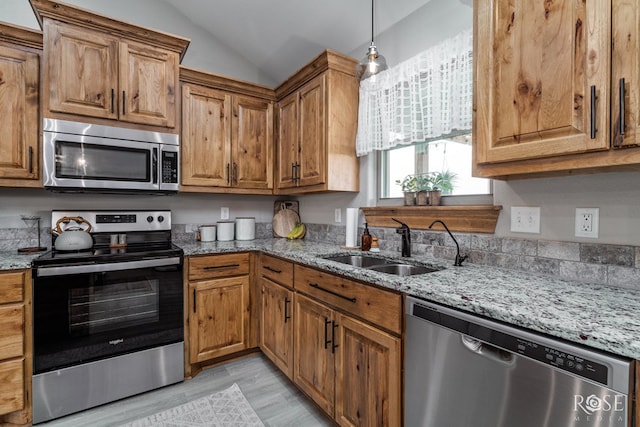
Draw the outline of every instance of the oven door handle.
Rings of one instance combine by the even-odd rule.
[[[36,269],[36,275],[39,277],[56,276],[78,274],[95,273],[126,270],[177,265],[181,263],[181,257],[173,257],[169,258],[163,258],[144,260],[125,262],[95,264],[66,266],[46,267],[40,267]]]

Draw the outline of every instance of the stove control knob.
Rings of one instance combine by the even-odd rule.
[[[158,222],[162,223],[164,220],[165,219],[164,216],[160,215],[159,217],[158,215]]]
[[[153,216],[149,215],[151,216],[147,216],[146,221],[150,223],[153,222]]]

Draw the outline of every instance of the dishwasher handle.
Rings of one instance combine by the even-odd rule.
[[[461,334],[461,342],[468,350],[481,356],[501,364],[510,365],[514,363],[515,359],[515,355],[510,352],[468,336]]]

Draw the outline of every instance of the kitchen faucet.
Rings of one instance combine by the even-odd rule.
[[[434,224],[439,223],[443,225],[445,229],[451,237],[456,245],[457,251],[456,258],[455,256],[454,266],[462,266],[463,261],[467,259],[467,256],[461,256],[460,253],[460,249],[457,241],[444,222],[440,220],[434,220],[429,227],[430,230],[432,228]]]
[[[397,233],[402,235],[402,244],[401,253],[402,257],[411,257],[411,240],[410,229],[408,225],[402,222],[395,218],[390,218],[402,225],[396,229]]]

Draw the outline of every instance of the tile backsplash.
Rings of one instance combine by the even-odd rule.
[[[461,254],[470,256],[466,262],[477,264],[513,269],[579,281],[603,284],[619,287],[640,289],[640,246],[634,246],[556,241],[506,237],[497,237],[493,235],[466,233],[454,233],[460,246]],[[425,230],[411,230],[413,257],[429,256],[453,261],[456,253],[455,245],[449,235],[444,232]],[[24,228],[0,228],[0,250],[16,250],[17,248],[37,246],[37,237],[34,229]],[[307,233],[305,239],[319,241],[341,245],[345,244],[345,227],[325,224],[307,224]],[[378,237],[381,249],[400,253],[400,237],[393,228],[370,228],[371,235]],[[173,224],[172,237],[175,243],[196,241],[196,235],[191,224]],[[272,237],[272,223],[256,223],[256,239]],[[47,226],[40,229],[41,246],[51,247],[51,235]]]

